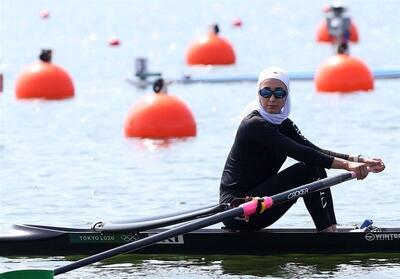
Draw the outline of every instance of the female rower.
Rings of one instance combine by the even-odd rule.
[[[257,100],[258,107],[243,119],[238,129],[233,145],[226,161],[220,184],[220,203],[230,203],[236,198],[270,196],[326,177],[326,168],[342,169],[355,172],[358,179],[364,179],[369,173],[368,167],[374,172],[382,172],[386,167],[380,158],[365,158],[358,155],[346,155],[322,149],[310,142],[302,135],[297,127],[288,117],[291,109],[289,77],[282,69],[271,67],[261,71],[258,79]],[[330,188],[304,196],[304,202],[319,232],[335,232],[337,223],[335,216],[331,191]],[[272,208],[261,214],[253,216],[248,220],[232,219],[224,222],[225,226],[232,229],[250,229],[257,230],[269,226],[278,220],[296,201],[291,201]],[[291,157],[299,162],[279,172],[280,169],[287,157]]]

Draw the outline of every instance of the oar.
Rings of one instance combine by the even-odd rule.
[[[203,218],[225,210],[229,208],[229,204],[220,204],[210,207],[210,206],[202,208],[195,210],[186,211],[178,213],[164,215],[153,218],[145,218],[127,221],[109,222],[96,222],[92,227],[93,230],[99,232],[110,232],[119,231],[117,232],[130,231],[128,232],[136,231],[136,232],[173,225],[196,219]]]
[[[355,172],[348,172],[314,182],[274,195],[270,197],[256,198],[239,206],[193,222],[138,240],[100,253],[77,261],[73,263],[51,270],[24,270],[12,271],[0,274],[0,279],[49,279],[55,276],[96,262],[118,255],[137,250],[164,240],[171,238],[199,229],[224,221],[224,220],[242,216],[248,217],[256,213],[260,208],[267,209],[271,207],[306,195],[310,193],[325,189],[345,181],[356,177]]]
[[[182,211],[170,213],[154,216],[148,217],[150,216],[131,219],[125,219],[113,220],[109,221],[109,223],[116,224],[120,224],[135,223],[151,221],[163,219],[173,217],[189,214],[195,214],[200,213],[200,215],[207,214],[213,214],[224,210],[220,210],[227,207],[228,206],[229,208],[229,204],[215,204],[192,209],[190,209]]]

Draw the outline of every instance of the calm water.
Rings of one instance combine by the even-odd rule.
[[[5,90],[0,96],[0,171],[0,230],[6,230],[12,223],[34,223],[71,226],[87,225],[99,220],[112,220],[156,215],[168,212],[190,209],[216,203],[221,172],[237,126],[237,117],[245,105],[255,97],[254,84],[170,86],[169,91],[183,100],[192,110],[198,126],[198,137],[184,140],[173,140],[161,143],[147,140],[127,139],[123,136],[123,124],[128,111],[142,96],[152,92],[133,88],[123,80],[132,73],[134,57],[143,56],[149,58],[151,69],[173,76],[185,73],[256,74],[265,66],[276,65],[291,71],[314,69],[332,53],[330,47],[314,44],[315,27],[322,18],[323,1],[286,1],[282,3],[267,1],[136,1],[21,1],[1,0],[0,4],[1,70],[5,75]],[[400,80],[376,81],[374,92],[346,96],[317,94],[312,82],[292,82],[293,109],[292,118],[310,140],[325,148],[346,153],[359,153],[383,158],[387,166],[385,173],[370,176],[362,182],[353,181],[333,188],[337,218],[341,226],[352,226],[370,217],[379,226],[399,227],[400,173],[398,166],[398,151],[400,147]],[[91,278],[95,273],[100,278],[176,278],[258,277],[279,278],[305,277],[316,278],[396,278],[400,271],[400,255],[336,256],[315,256],[292,255],[277,257],[187,257],[119,258],[72,272],[59,278]],[[370,67],[399,66],[400,20],[394,11],[400,8],[399,1],[347,1],[361,37],[361,43],[351,48],[352,54],[364,60]],[[34,62],[41,48],[53,48],[55,63],[61,65],[72,75],[76,89],[76,98],[59,102],[17,101],[14,97],[14,81],[23,67]],[[203,33],[211,22],[219,22],[223,35],[234,45],[238,60],[236,66],[190,69],[183,63],[187,44]],[[67,258],[37,259],[0,259],[0,271],[25,267],[53,268],[74,259]],[[313,227],[310,219],[301,200],[273,227]],[[122,46],[115,48],[108,47],[107,41],[110,36],[121,38]],[[239,29],[231,28],[231,21],[240,17],[245,25]],[[51,11],[49,20],[41,20],[37,14],[43,9]],[[328,171],[332,175],[338,171]]]

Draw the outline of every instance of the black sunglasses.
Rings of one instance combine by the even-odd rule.
[[[259,91],[260,96],[265,97],[263,98],[268,98],[272,96],[273,95],[276,97],[274,98],[280,99],[285,98],[288,92],[284,89],[280,87],[275,88],[275,90],[272,90],[272,89],[268,87],[263,87],[265,88],[261,88]]]

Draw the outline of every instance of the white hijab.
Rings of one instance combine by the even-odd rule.
[[[291,110],[291,106],[289,82],[289,77],[285,71],[277,67],[268,67],[259,74],[257,88],[257,99],[255,103],[259,104],[256,108],[264,119],[273,124],[281,124],[284,120],[288,118]],[[258,91],[259,91],[261,83],[268,79],[276,79],[282,81],[286,85],[288,92],[285,103],[280,112],[275,114],[269,113],[262,107]],[[249,109],[250,104],[245,108]],[[253,106],[255,105],[250,105]]]

